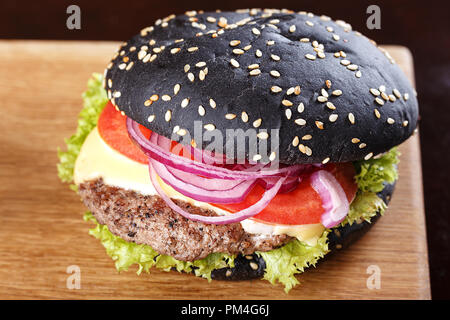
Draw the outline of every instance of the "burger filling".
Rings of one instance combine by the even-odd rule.
[[[387,183],[393,183],[397,177],[398,152],[394,149],[377,158],[351,163],[325,164],[287,167],[273,173],[258,175],[247,168],[236,170],[198,166],[187,160],[177,160],[181,167],[174,167],[175,156],[167,156],[173,149],[173,145],[149,130],[138,126],[114,109],[101,86],[101,76],[94,74],[84,95],[85,104],[81,113],[77,133],[67,141],[68,152],[59,151],[60,163],[57,168],[62,181],[74,182],[87,205],[94,215],[87,213],[84,218],[98,224],[90,233],[102,241],[109,255],[115,260],[118,271],[137,263],[140,272],[154,266],[167,270],[174,268],[210,279],[212,270],[232,266],[235,254],[260,254],[266,262],[265,279],[273,283],[282,282],[287,291],[299,282],[294,276],[316,262],[328,252],[327,235],[331,228],[364,220],[368,221],[379,212],[383,213],[386,204],[377,195]],[[147,217],[149,210],[143,212],[142,208],[165,211],[164,221],[157,217]],[[129,220],[131,210],[141,219]],[[130,230],[130,225],[137,230],[148,230],[148,233]],[[205,188],[205,181],[212,186],[216,183],[216,187]],[[194,245],[186,245],[191,236]],[[193,171],[186,174],[183,166]],[[178,223],[179,230],[170,231]],[[148,237],[157,233],[161,237]]]

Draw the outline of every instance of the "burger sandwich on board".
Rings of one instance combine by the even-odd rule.
[[[209,280],[243,280],[257,278],[283,283],[287,292],[299,282],[295,276],[329,253],[346,246],[362,235],[385,210],[397,178],[398,153],[396,147],[412,134],[417,125],[418,107],[415,91],[392,57],[375,43],[343,22],[305,12],[249,9],[232,12],[191,12],[162,19],[122,44],[102,76],[95,74],[88,84],[76,134],[67,140],[67,152],[60,151],[59,175],[63,181],[74,182],[78,193],[89,210],[84,217],[97,225],[90,233],[100,240],[120,271],[137,263],[140,273],[153,267],[191,273]]]

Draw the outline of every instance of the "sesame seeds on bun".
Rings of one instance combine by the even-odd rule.
[[[276,159],[283,163],[319,163],[353,161],[370,158],[384,152],[406,140],[414,132],[418,117],[418,105],[414,89],[390,55],[361,33],[353,31],[349,24],[304,12],[297,13],[285,10],[262,10],[252,9],[233,12],[190,12],[177,16],[173,15],[157,21],[154,26],[148,27],[121,46],[106,69],[104,85],[113,104],[127,116],[161,135],[171,138],[174,131],[183,136],[194,131],[194,122],[201,121],[204,132],[218,130],[225,136],[226,129],[257,129],[258,140],[270,143],[272,130],[279,129],[279,145],[275,157],[272,150],[270,161]],[[206,147],[207,141],[194,141],[198,148]],[[260,155],[246,154],[247,159],[260,160]]]

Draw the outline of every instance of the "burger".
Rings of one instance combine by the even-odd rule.
[[[286,292],[299,283],[295,276],[315,264],[326,255],[346,247],[366,232],[386,209],[397,179],[398,146],[415,131],[418,118],[418,105],[415,91],[390,54],[345,22],[305,12],[250,9],[233,12],[189,12],[160,19],[120,46],[102,76],[96,73],[89,81],[75,135],[66,140],[68,151],[59,151],[58,173],[63,182],[71,182],[88,209],[84,219],[97,225],[89,233],[100,240],[119,272],[137,264],[138,273],[154,268],[190,273],[211,280],[245,280],[259,278],[284,285]]]

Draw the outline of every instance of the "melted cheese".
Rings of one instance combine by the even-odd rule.
[[[148,169],[147,165],[137,162],[121,154],[107,145],[100,136],[97,128],[94,128],[85,141],[81,149],[76,162],[74,170],[74,183],[79,184],[91,180],[102,178],[105,184],[135,191],[145,195],[156,195],[157,193],[150,180]],[[240,222],[246,232],[264,235],[276,235],[285,234],[294,237],[310,245],[314,245],[325,229],[322,224],[300,225],[280,225],[264,223],[250,219]],[[208,203],[202,202],[186,197],[169,186],[160,180],[162,186],[166,193],[173,199],[183,200],[195,206],[211,210],[221,215],[229,213]]]

